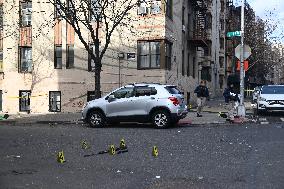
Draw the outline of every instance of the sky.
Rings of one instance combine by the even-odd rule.
[[[281,42],[284,43],[284,0],[247,0],[247,1],[255,11],[256,15],[265,20],[269,19],[271,23],[272,22],[277,23],[278,27],[276,31],[270,36],[272,40],[273,39],[277,39],[280,40],[281,38]],[[241,4],[241,0],[234,0],[234,1],[236,5],[240,5]],[[272,16],[270,16],[270,12],[272,12]]]

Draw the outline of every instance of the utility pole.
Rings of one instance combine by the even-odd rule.
[[[224,77],[225,77],[224,80],[225,81],[223,85],[225,86],[224,89],[227,85],[227,63],[226,48],[227,48],[226,41],[226,31],[227,31],[226,29],[227,25],[226,27],[226,22],[227,16],[226,18],[227,11],[226,11],[228,7],[227,4],[227,0],[225,0],[224,15],[224,31],[221,32],[225,32],[224,39],[224,72],[225,70]]]
[[[240,60],[240,103],[238,107],[237,112],[238,116],[245,117],[246,113],[246,111],[244,103],[244,16],[245,16],[244,12],[245,0],[242,0],[241,11],[241,37]]]

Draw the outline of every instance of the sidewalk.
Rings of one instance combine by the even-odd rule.
[[[49,114],[29,114],[13,115],[9,115],[10,117],[6,120],[0,121],[0,125],[16,125],[47,124],[82,124],[81,117],[81,113],[51,113]],[[227,112],[225,104],[223,99],[213,99],[208,101],[206,106],[204,108],[202,113],[203,117],[196,117],[196,108],[191,109],[186,118],[180,120],[180,124],[193,125],[199,125],[218,124],[222,124],[226,123],[226,119],[219,116],[219,112]],[[246,102],[245,104],[248,113],[251,113],[252,111],[250,102]]]
[[[79,124],[83,123],[81,120],[81,113],[51,113],[49,114],[28,114],[14,115],[10,115],[10,117],[6,120],[4,120],[0,121],[0,125],[11,124],[13,125],[18,124],[64,124]]]
[[[211,100],[206,102],[206,106],[203,108],[203,112],[202,113],[203,117],[197,117],[196,114],[196,107],[192,109],[191,109],[186,118],[180,120],[181,125],[182,124],[203,125],[214,124],[223,124],[228,123],[226,120],[226,118],[223,118],[219,116],[219,112],[223,112],[227,113],[228,111],[228,105],[225,103],[223,98],[219,98],[215,99],[211,99]],[[252,109],[251,104],[249,100],[246,100],[245,102],[245,106],[248,114],[252,114],[253,110]]]

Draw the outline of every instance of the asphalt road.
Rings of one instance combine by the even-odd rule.
[[[0,126],[0,189],[25,188],[34,189],[45,188],[49,189],[66,188],[75,189],[84,188],[89,189],[93,188],[104,189],[126,188],[128,189],[145,188],[149,189],[170,188],[182,189],[187,188],[231,189],[235,188],[246,189],[284,189],[284,124],[267,124],[263,125],[249,124],[247,125],[212,126],[201,126],[197,127],[183,126],[162,130],[154,129],[148,126],[138,125],[127,125],[97,129],[76,125],[65,126],[61,125],[51,126],[45,125],[23,126]],[[105,154],[84,157],[84,155],[95,153],[107,149],[108,145],[113,144],[118,145],[121,138],[124,138],[129,150],[127,153],[113,155]],[[56,161],[56,154],[63,149],[66,162],[61,164]],[[82,149],[80,143],[84,139],[90,144],[90,148],[86,150]],[[154,145],[158,147],[159,157],[153,157],[151,153]]]

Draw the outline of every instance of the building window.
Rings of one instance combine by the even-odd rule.
[[[182,50],[182,74],[184,77],[185,73],[185,67],[184,54],[184,50]]]
[[[146,2],[144,1],[140,2],[138,5],[137,14],[143,16],[147,15],[148,13],[148,6]]]
[[[62,46],[60,45],[61,46],[56,45],[55,48],[54,63],[54,68],[59,69],[63,68],[62,67]]]
[[[102,15],[101,17],[102,11],[101,5],[99,1],[100,0],[90,0],[91,5],[90,14],[90,20],[92,21],[96,21],[97,19],[101,20]]]
[[[201,74],[201,79],[204,80],[211,81],[211,71],[210,67],[202,67]]]
[[[3,13],[4,15],[3,10],[3,4],[0,4],[0,29],[3,29]]]
[[[205,28],[207,29],[211,29],[212,27],[212,17],[211,13],[207,13],[206,16]]]
[[[204,56],[211,56],[211,44],[212,43],[208,42],[208,46],[203,48],[204,50]]]
[[[160,14],[161,12],[161,0],[154,0],[153,2],[152,0],[151,7],[151,14]]]
[[[224,49],[224,38],[220,38],[220,49]]]
[[[2,94],[3,96],[2,90],[0,90],[0,111],[2,111]]]
[[[193,67],[193,69],[192,67],[193,71],[192,69],[193,73],[192,75],[194,79],[195,77],[195,71],[196,73],[195,66],[195,57],[193,57],[193,65],[192,63]]]
[[[3,73],[3,51],[0,51],[0,73]]]
[[[21,25],[22,27],[31,26],[32,16],[32,2],[28,1],[24,1],[26,2],[21,2],[21,16],[20,14],[21,21]]]
[[[61,110],[61,92],[59,91],[49,91],[49,111],[52,112],[60,112]]]
[[[95,99],[95,91],[87,91],[87,102],[88,102]]]
[[[185,25],[185,7],[182,7],[182,25]]]
[[[190,74],[190,55],[188,52],[187,59],[187,75],[189,78]]]
[[[172,3],[173,5],[173,0],[166,0],[166,14],[168,17],[172,19],[173,17],[173,10]]]
[[[219,62],[220,68],[224,68],[224,57],[219,56],[221,57],[219,57]]]
[[[224,29],[224,19],[220,19],[221,30],[223,31]]]
[[[74,45],[67,45],[66,48],[67,49],[66,56],[66,68],[73,68],[74,66]]]
[[[31,91],[27,90],[20,90],[19,93],[19,111],[24,112],[29,112],[30,110],[30,101]]]
[[[57,0],[53,1],[55,2],[54,10],[54,14],[55,18],[60,18],[61,17],[60,13],[61,9],[61,0]]]
[[[221,12],[224,12],[225,7],[225,3],[224,0],[221,0]]]
[[[19,72],[32,72],[32,48],[30,47],[20,47],[20,59]]]
[[[88,51],[88,71],[94,71],[95,67],[95,63],[93,59],[92,60],[91,55]],[[94,50],[95,48],[93,44],[90,45],[90,49],[94,54]]]
[[[138,69],[147,69],[156,68],[160,68],[160,51],[161,41],[138,41]]]
[[[172,49],[172,43],[166,42],[165,45],[165,53],[166,59],[165,57],[166,63],[166,69],[171,70],[171,63]]]

